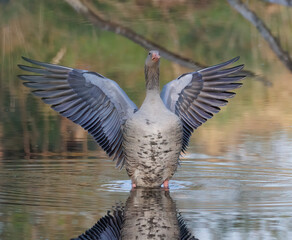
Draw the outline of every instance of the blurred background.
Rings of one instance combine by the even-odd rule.
[[[292,230],[292,174],[292,64],[290,58],[292,54],[292,8],[287,1],[278,1],[174,0],[93,0],[82,2],[97,16],[104,21],[104,27],[108,22],[116,23],[166,50],[192,60],[202,66],[210,66],[240,55],[239,64],[244,63],[247,76],[235,97],[222,111],[194,132],[191,141],[189,151],[182,160],[182,166],[174,177],[174,182],[170,189],[172,196],[194,235],[200,239],[288,239]],[[68,239],[78,235],[91,226],[117,201],[125,201],[128,196],[130,183],[124,170],[119,172],[90,136],[81,128],[61,117],[33,95],[16,76],[22,73],[16,64],[24,64],[21,56],[45,62],[51,62],[67,66],[94,71],[116,81],[139,107],[145,97],[144,62],[148,50],[135,42],[133,37],[128,38],[114,32],[103,30],[101,25],[94,25],[94,19],[71,7],[74,1],[44,0],[0,0],[0,226],[0,239]],[[186,72],[193,71],[188,66],[162,58],[160,72],[161,86]],[[275,40],[271,46],[264,37],[266,33],[259,23],[257,28],[239,12],[236,6],[243,6],[254,14]]]

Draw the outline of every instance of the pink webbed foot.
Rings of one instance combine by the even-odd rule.
[[[163,183],[163,186],[165,189],[169,189],[169,180],[165,180]]]
[[[132,183],[132,189],[136,188],[136,184],[134,183]]]

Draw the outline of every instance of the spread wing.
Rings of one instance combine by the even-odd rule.
[[[190,137],[193,131],[209,119],[212,118],[214,113],[218,113],[220,111],[220,107],[225,105],[228,103],[227,99],[232,97],[236,94],[229,91],[241,87],[242,83],[237,82],[246,76],[239,75],[235,76],[234,74],[240,72],[245,65],[241,65],[226,69],[222,69],[226,66],[237,61],[240,57],[237,57],[226,62],[200,70],[196,72],[192,72],[181,75],[181,76],[165,85],[161,93],[161,97],[165,105],[181,119],[183,126],[183,138],[182,151],[184,152],[187,148]]]
[[[121,231],[124,220],[124,208],[122,208],[118,206],[117,205],[114,209],[112,215],[109,210],[107,214],[107,215],[103,217],[91,228],[87,230],[87,231],[76,238],[70,239],[73,240],[119,240],[121,235]]]
[[[25,60],[39,67],[32,67],[21,65],[18,66],[23,70],[34,73],[34,75],[19,75],[19,78],[25,81],[24,85],[33,89],[32,93],[39,97],[53,109],[74,122],[80,125],[92,135],[97,142],[109,156],[113,156],[117,163],[116,165],[122,167],[124,163],[124,155],[122,145],[123,140],[121,127],[127,118],[134,113],[137,109],[136,105],[131,101],[123,90],[119,87],[117,83],[97,73],[65,67],[57,65],[39,62],[22,57]]]
[[[108,212],[105,216],[98,220],[98,222],[91,228],[87,230],[82,234],[76,238],[72,238],[71,240],[117,240],[121,239],[121,232],[122,230],[126,231],[128,229],[123,229],[123,224],[125,220],[125,208],[117,206],[113,209],[113,213]],[[177,216],[178,222],[180,239],[183,240],[199,240],[193,236],[189,230],[181,214],[177,212]]]

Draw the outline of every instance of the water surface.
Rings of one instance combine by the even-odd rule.
[[[170,185],[170,195],[192,234],[199,239],[238,239],[289,239],[292,233],[292,95],[291,74],[275,55],[254,27],[246,21],[224,1],[213,1],[169,1],[158,6],[156,1],[127,1],[123,3],[116,1],[104,1],[94,2],[104,17],[128,26],[144,36],[175,52],[207,65],[215,64],[240,54],[240,62],[256,76],[245,78],[243,88],[236,90],[237,94],[221,112],[194,132],[187,154],[182,158],[181,164]],[[117,81],[138,106],[144,99],[143,65],[147,51],[121,36],[98,30],[61,1],[0,1],[1,54],[0,65],[0,229],[0,239],[68,239],[76,237],[92,226],[117,203],[125,204],[130,194],[130,181],[124,170],[119,171],[86,132],[58,115],[23,87],[16,75],[22,72],[16,68],[23,55],[43,61],[52,61],[62,48],[66,50],[59,64],[75,67],[91,69]],[[292,9],[280,5],[266,4],[261,1],[246,1],[279,39],[280,43],[287,52],[292,52],[291,39]],[[161,80],[163,84],[190,70],[161,59]]]

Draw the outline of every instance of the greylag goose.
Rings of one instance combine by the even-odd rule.
[[[175,203],[171,197],[168,190],[156,188],[135,188],[130,193],[130,195],[127,200],[125,206],[119,203],[113,208],[111,214],[109,210],[107,215],[103,217],[91,228],[73,240],[117,240],[122,239],[131,240],[138,239],[142,240],[147,239],[169,239],[192,240],[197,240],[189,230],[181,214],[177,211]]]
[[[33,89],[32,93],[41,98],[46,104],[50,104],[53,109],[82,127],[90,133],[105,152],[116,161],[116,166],[121,168],[125,165],[128,174],[132,182],[132,187],[158,187],[162,185],[168,189],[169,180],[177,169],[180,154],[186,151],[192,132],[216,113],[220,111],[220,107],[227,104],[227,99],[233,97],[235,93],[229,91],[239,87],[243,84],[237,82],[245,76],[240,75],[234,76],[242,69],[243,65],[225,69],[222,69],[228,65],[237,61],[239,57],[234,58],[226,62],[194,72],[186,73],[165,85],[160,95],[159,80],[159,72],[160,56],[158,51],[150,51],[145,62],[146,97],[140,109],[134,104],[116,82],[105,77],[98,73],[82,70],[36,61],[23,57],[27,61],[39,67],[34,67],[19,65],[21,69],[36,74],[32,75],[19,75],[20,79],[25,80],[24,85]]]

